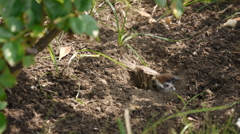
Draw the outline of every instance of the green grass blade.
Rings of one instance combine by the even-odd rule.
[[[151,34],[139,33],[139,35],[144,35],[152,37],[154,37],[168,41],[179,41],[181,40],[177,40],[169,39],[167,38],[154,35]]]
[[[117,28],[118,33],[120,30],[118,17],[116,13],[116,11],[114,7],[111,2],[108,1],[110,0],[106,0],[107,4],[108,3],[112,10],[114,14],[116,22]]]
[[[112,29],[117,31],[118,30],[114,27],[103,22],[98,21],[98,23],[102,24],[104,26],[110,27]]]
[[[51,43],[48,47],[50,53],[51,59],[53,62],[57,73],[59,74],[60,73],[58,67],[55,54],[51,46]]]
[[[127,36],[129,32],[125,32],[127,33],[123,34],[121,38],[123,44],[125,41],[126,43],[125,38],[125,37],[128,38],[130,36],[126,37]]]
[[[156,20],[157,23],[159,20],[172,13],[172,10],[169,10],[167,11],[157,19]]]
[[[187,104],[181,96],[174,92],[170,92],[173,93],[175,95],[183,102],[184,106]]]
[[[232,119],[234,115],[234,109],[232,109],[231,112],[232,112],[225,127],[223,134],[227,134],[229,132],[227,132],[229,129],[229,127],[232,121]]]
[[[236,104],[239,104],[240,102],[239,100],[239,102],[235,102],[228,106],[231,107]]]
[[[180,134],[184,134],[184,133],[187,129],[193,125],[193,123],[190,123],[186,125],[180,133]]]
[[[128,67],[123,64],[108,56],[96,51],[89,49],[81,49],[83,50],[79,50],[79,52],[83,51],[87,51],[96,53],[114,62],[118,64],[119,65],[123,66],[124,67]]]
[[[123,41],[124,37],[128,34],[126,33],[125,35],[125,29],[124,31],[126,21],[126,17],[128,12],[127,12],[124,17],[124,21],[122,25],[121,32],[120,30],[118,34],[119,38],[118,37],[119,40],[118,41],[121,47],[123,45]]]
[[[193,97],[188,101],[187,102],[184,106],[183,109],[195,98],[204,93],[206,92],[202,92],[198,94]]]
[[[138,53],[128,44],[126,44],[128,48],[130,48],[138,58],[144,66],[148,66],[147,65]]]
[[[145,134],[149,132],[150,131],[154,130],[154,128],[155,128],[163,122],[176,117],[185,115],[195,113],[204,112],[208,111],[219,110],[228,108],[228,106],[218,106],[220,107],[207,108],[192,110],[179,113],[169,116],[163,119],[159,120],[156,122],[150,127],[148,129],[144,130],[143,134]]]
[[[207,7],[212,10],[213,10],[209,5],[215,2],[215,1],[208,3],[198,9],[196,12],[198,12],[204,8]]]
[[[202,0],[193,0],[195,1],[191,1],[184,3],[184,6],[187,6],[195,3],[200,1]]]
[[[131,35],[127,37],[123,40],[123,44],[129,40],[139,35],[138,34],[138,33]],[[127,34],[129,33],[127,33],[123,35],[123,39]]]
[[[118,118],[117,121],[118,127],[120,131],[120,134],[126,134],[124,127],[124,125],[122,121],[120,121],[122,120]]]
[[[154,114],[150,120],[148,122],[145,128],[148,128],[155,118],[157,116]]]

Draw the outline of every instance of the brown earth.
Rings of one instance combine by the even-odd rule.
[[[124,121],[124,108],[130,108],[130,120],[133,133],[137,134],[142,132],[149,124],[151,125],[165,115],[171,115],[187,110],[207,108],[219,106],[230,105],[235,102],[239,102],[240,94],[240,30],[222,26],[230,16],[240,10],[240,1],[234,1],[231,3],[215,3],[197,12],[205,3],[199,3],[188,6],[180,20],[178,20],[171,15],[163,18],[156,22],[149,23],[149,18],[137,13],[136,9],[152,14],[155,4],[151,2],[138,1],[130,4],[132,6],[128,12],[127,21],[125,27],[129,35],[135,32],[151,34],[179,41],[167,41],[153,37],[140,35],[128,41],[129,43],[150,67],[161,73],[172,73],[182,79],[176,85],[176,93],[183,98],[186,102],[199,93],[205,92],[194,99],[184,108],[184,105],[180,98],[170,92],[159,93],[136,88],[129,79],[128,70],[109,60],[103,57],[86,57],[73,61],[71,65],[62,72],[64,73],[58,76],[53,63],[49,57],[49,52],[47,48],[35,58],[37,62],[34,66],[23,70],[18,78],[18,82],[14,88],[7,90],[8,94],[8,105],[4,112],[7,117],[8,123],[6,134],[60,133],[74,133],[81,134],[104,133],[109,134],[120,133],[118,128],[116,119],[120,119]],[[125,58],[140,64],[139,60],[135,54],[124,44],[121,48],[117,43],[117,32],[108,26],[116,26],[113,13],[109,6],[104,2],[103,5],[96,7],[98,14],[93,15],[99,21],[100,33],[100,42],[92,41],[85,36],[80,36],[74,35],[73,39],[63,33],[51,43],[58,57],[60,47],[67,46],[72,46],[72,52],[60,61],[58,61],[59,70],[62,71],[66,66],[71,56],[80,49],[91,49],[100,52],[117,60]],[[193,128],[200,131],[205,128],[204,121],[209,125],[216,124],[216,126],[227,123],[232,114],[233,116],[231,123],[232,127],[240,116],[240,104],[237,104],[224,110],[218,110],[210,112],[204,112],[187,115],[189,122],[194,122]],[[155,133],[172,133],[173,128],[178,134],[184,127],[183,118],[178,117],[166,121],[159,125],[155,129]],[[116,11],[121,22],[123,19],[123,10],[126,11],[126,4],[120,2],[115,4]],[[157,7],[153,14],[154,19],[159,18],[167,10],[163,8]],[[80,88],[80,93],[78,97],[83,103],[78,102],[75,98]],[[79,54],[94,54],[90,52],[82,52]],[[167,20],[167,24],[164,24],[163,20]],[[232,7],[225,9],[231,5],[232,3]],[[103,22],[108,25],[102,25]]]

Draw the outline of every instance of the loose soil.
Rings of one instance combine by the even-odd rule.
[[[79,35],[70,36],[65,33],[61,33],[52,43],[55,52],[58,57],[60,47],[67,46],[72,46],[72,52],[57,63],[61,73],[58,75],[53,63],[49,57],[49,52],[47,48],[36,57],[36,64],[27,69],[23,70],[18,78],[18,83],[11,89],[7,90],[8,96],[7,100],[8,104],[4,111],[8,121],[6,134],[26,134],[43,133],[56,134],[68,133],[87,134],[98,133],[115,134],[120,133],[118,127],[116,119],[121,119],[124,123],[124,112],[126,108],[130,111],[130,120],[133,133],[138,134],[142,132],[148,125],[151,125],[165,115],[170,115],[189,110],[206,108],[230,105],[235,102],[239,102],[240,94],[240,35],[239,28],[234,29],[222,25],[230,18],[226,18],[240,10],[240,2],[236,1],[229,3],[215,3],[197,12],[205,3],[194,4],[186,7],[184,14],[179,20],[170,15],[163,18],[156,22],[149,22],[149,18],[135,11],[137,9],[153,15],[153,18],[156,19],[163,15],[166,9],[158,7],[154,10],[155,4],[151,1],[138,1],[132,3],[127,15],[127,21],[124,29],[130,33],[128,34],[141,33],[150,34],[175,40],[178,41],[168,41],[153,37],[142,35],[138,35],[127,42],[143,59],[147,65],[160,73],[172,73],[182,79],[176,85],[176,92],[186,102],[198,94],[202,92],[185,107],[181,99],[171,92],[160,92],[148,91],[136,88],[130,79],[127,69],[113,62],[102,56],[98,57],[85,57],[75,60],[67,69],[66,67],[69,60],[74,53],[82,49],[89,49],[97,51],[119,61],[126,59],[133,61],[140,65],[142,64],[133,51],[129,49],[126,45],[120,47],[117,42],[117,32],[109,26],[116,27],[112,10],[106,3],[99,4],[96,8],[97,12],[94,16],[99,23],[100,33],[100,42],[94,41],[84,35],[78,36]],[[189,122],[193,122],[194,130],[201,130],[206,129],[204,124],[213,125],[225,125],[232,114],[231,126],[235,123],[240,116],[240,103],[226,109],[209,112],[204,112],[187,115]],[[155,133],[164,134],[172,133],[174,129],[178,134],[184,127],[183,118],[178,117],[166,121],[159,125],[155,129]],[[114,4],[119,17],[120,25],[123,20],[124,11],[126,11],[126,4],[119,2]],[[90,52],[82,52],[78,54],[95,54]],[[75,100],[78,94],[79,101]]]

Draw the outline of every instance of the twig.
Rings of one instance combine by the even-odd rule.
[[[46,48],[49,44],[49,43],[62,31],[56,28],[53,29],[43,37],[39,39],[39,41],[35,44],[33,48],[30,49],[34,49],[36,50],[36,54],[35,52],[34,56],[38,54],[40,52],[44,50],[44,48]],[[10,67],[10,69],[11,73],[15,73],[14,72],[19,70],[23,68],[22,62],[20,63],[19,63],[15,66],[14,67]],[[30,55],[28,52],[27,55]]]
[[[240,52],[232,51],[232,53],[240,53]]]

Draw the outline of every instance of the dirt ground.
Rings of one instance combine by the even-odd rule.
[[[240,96],[240,28],[235,29],[223,26],[230,16],[240,10],[240,1],[234,1],[231,3],[215,3],[197,12],[195,11],[203,7],[204,3],[193,4],[185,8],[183,15],[179,21],[171,15],[163,18],[156,22],[149,23],[149,18],[135,11],[137,9],[153,15],[153,18],[156,19],[163,15],[166,9],[158,7],[154,10],[155,2],[139,1],[132,3],[127,15],[127,21],[125,27],[129,34],[135,33],[133,32],[151,34],[179,41],[166,41],[158,38],[140,35],[128,41],[129,43],[150,67],[161,73],[172,73],[181,79],[176,85],[176,93],[186,101],[190,100],[194,96],[206,90],[206,92],[198,96],[189,103],[184,110],[183,109],[184,105],[180,98],[170,92],[160,92],[148,91],[134,87],[129,77],[127,69],[111,61],[104,57],[85,57],[75,61],[58,76],[53,63],[49,57],[49,52],[47,48],[37,56],[35,65],[23,70],[18,78],[18,83],[12,89],[8,90],[8,105],[4,112],[7,117],[8,123],[6,134],[27,134],[42,133],[57,134],[68,133],[87,134],[98,133],[115,134],[120,133],[117,124],[117,119],[124,121],[124,109],[129,107],[131,127],[134,134],[140,134],[149,124],[151,125],[165,115],[170,115],[178,113],[182,111],[220,106],[229,105],[235,102],[239,102]],[[125,58],[138,64],[142,64],[135,54],[124,44],[121,48],[117,43],[117,32],[109,26],[115,27],[116,25],[112,9],[104,2],[96,7],[98,13],[94,15],[99,24],[100,32],[100,41],[90,41],[87,36],[81,36],[75,35],[71,38],[65,33],[63,33],[51,43],[58,57],[60,47],[67,46],[72,46],[71,53],[58,62],[59,70],[63,71],[72,55],[79,50],[84,49],[89,49],[97,51],[118,60]],[[200,130],[204,129],[204,121],[212,121],[208,123],[217,125],[226,124],[231,115],[233,115],[231,124],[234,124],[240,116],[240,104],[237,104],[224,110],[218,110],[206,113],[197,113],[187,115],[192,123],[193,121],[195,130]],[[173,129],[178,133],[182,130],[184,126],[182,118],[178,117],[164,122],[155,129],[155,133],[162,134],[171,134]],[[123,12],[126,8],[124,3],[115,3],[115,7],[121,22],[123,19]],[[80,88],[80,93],[78,97],[83,103],[78,102],[75,98]],[[82,52],[79,54],[95,54],[90,52]],[[171,24],[167,22],[169,16]],[[163,20],[167,20],[166,25]],[[234,110],[233,114],[230,113]]]

